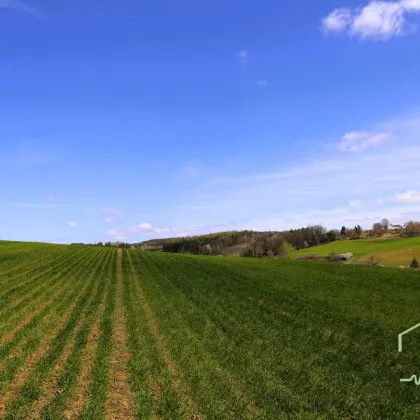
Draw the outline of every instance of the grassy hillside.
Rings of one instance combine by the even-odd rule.
[[[311,255],[327,256],[332,252],[339,253],[352,252],[354,255],[353,261],[365,261],[372,255],[378,257],[383,264],[391,266],[402,265],[408,266],[411,260],[415,257],[420,261],[420,237],[414,238],[378,239],[348,240],[338,241],[331,243],[297,251],[294,255],[298,256]]]
[[[37,254],[30,244],[25,255],[22,243],[0,248],[0,337],[0,418],[135,418],[206,419],[259,418],[271,419],[420,418],[420,395],[414,383],[401,383],[400,379],[419,373],[420,351],[420,329],[406,336],[402,354],[397,351],[397,335],[420,321],[420,273],[415,271],[307,262],[195,256],[93,247],[39,246]]]

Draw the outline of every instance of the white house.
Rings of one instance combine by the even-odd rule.
[[[403,226],[399,225],[394,225],[390,223],[388,227],[389,232],[390,231],[395,231],[393,232],[400,231],[403,229]]]

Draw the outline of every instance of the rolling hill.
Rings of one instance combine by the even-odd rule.
[[[354,254],[352,261],[364,261],[368,260],[370,256],[374,256],[378,258],[383,265],[391,266],[403,265],[407,267],[414,256],[420,261],[420,237],[413,238],[370,239],[356,240],[347,240],[337,241],[327,244],[300,250],[295,253],[295,257],[314,255],[323,256],[327,256],[331,253],[343,253],[350,252]]]

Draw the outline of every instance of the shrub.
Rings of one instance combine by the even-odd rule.
[[[338,255],[337,253],[333,252],[331,252],[327,258],[328,261],[331,262],[337,262],[341,260],[341,259]]]
[[[254,253],[252,248],[249,247],[247,248],[241,253],[241,257],[245,257],[250,258],[254,257]]]
[[[284,259],[288,259],[292,256],[291,255],[295,250],[293,246],[289,243],[284,241],[279,250],[279,257]]]
[[[410,264],[410,268],[413,269],[417,269],[419,268],[419,264],[417,260],[415,259],[417,258],[413,258],[413,259]]]
[[[380,262],[380,260],[374,256],[370,256],[369,259],[370,262],[372,266],[378,266]]]

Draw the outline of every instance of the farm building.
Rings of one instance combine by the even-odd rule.
[[[397,225],[389,224],[388,229],[390,231],[396,232],[399,231],[403,230],[403,226],[399,225]]]

